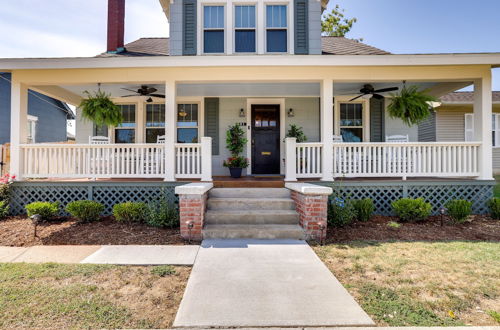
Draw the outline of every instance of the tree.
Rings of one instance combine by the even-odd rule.
[[[344,14],[345,10],[340,8],[337,4],[330,12],[326,13],[322,16],[322,33],[326,36],[345,37],[348,32],[352,29],[353,24],[357,22],[357,18],[347,18]],[[362,39],[357,39],[355,40],[362,41]]]

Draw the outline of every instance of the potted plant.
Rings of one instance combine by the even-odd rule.
[[[427,94],[425,90],[419,90],[417,86],[410,86],[408,87],[404,86],[399,94],[391,94],[392,100],[387,109],[389,114],[393,118],[400,118],[407,126],[417,125],[423,121],[431,114],[432,108],[432,102],[437,102],[436,98]]]
[[[294,124],[291,124],[286,136],[288,138],[296,138],[296,142],[299,143],[306,142],[307,140],[307,138],[303,131],[303,128],[298,126]]]
[[[87,97],[83,99],[79,107],[82,111],[82,118],[89,120],[100,126],[104,125],[117,126],[123,122],[123,117],[120,109],[110,98],[110,94],[107,94],[99,89],[98,91],[93,93],[86,91],[84,93]]]
[[[223,164],[224,167],[229,167],[231,178],[237,178],[241,177],[242,169],[248,167],[248,160],[240,155],[243,151],[244,147],[247,142],[247,138],[244,138],[245,133],[239,125],[235,123],[235,125],[230,126],[226,134],[226,148],[230,151],[231,155]]]

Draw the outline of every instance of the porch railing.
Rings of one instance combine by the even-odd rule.
[[[78,144],[27,144],[21,145],[23,161],[23,177],[28,178],[165,178],[167,169],[167,161],[172,161],[176,178],[201,179],[211,180],[211,139],[202,138],[202,143],[192,144],[175,144],[175,159],[170,160],[166,157],[165,144],[108,144],[100,145]]]
[[[292,139],[286,139],[286,180],[293,181],[299,178],[319,178],[323,176],[324,167],[332,172],[334,177],[400,177],[404,179],[408,177],[479,177],[479,161],[480,142],[428,142],[406,143],[333,143],[333,159],[329,162],[323,162],[323,143],[297,143]]]

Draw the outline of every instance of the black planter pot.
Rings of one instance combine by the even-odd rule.
[[[242,169],[243,168],[237,168],[231,167],[229,168],[230,172],[230,176],[233,178],[239,178],[241,177]]]

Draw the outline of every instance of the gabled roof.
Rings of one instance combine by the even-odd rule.
[[[443,96],[439,99],[444,103],[442,104],[473,104],[474,102],[474,92],[454,92]],[[492,94],[492,99],[493,103],[500,103],[500,91],[493,91]]]
[[[357,41],[342,37],[334,37],[322,36],[322,47],[323,55],[389,55],[390,53],[382,50]],[[169,56],[169,38],[141,38],[125,45],[126,52],[115,54],[104,53],[97,56],[99,57],[119,57],[150,56]]]

